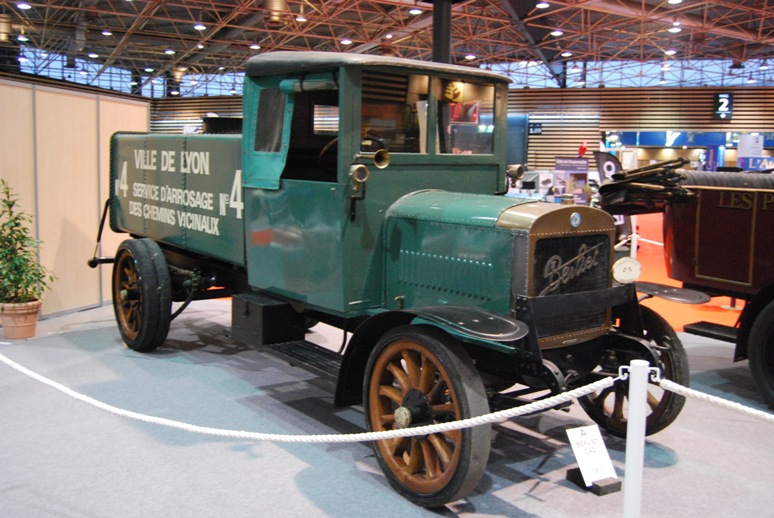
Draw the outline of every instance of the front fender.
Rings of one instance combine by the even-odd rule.
[[[350,341],[343,358],[336,389],[335,404],[339,406],[358,404],[362,402],[362,390],[367,362],[373,350],[381,337],[392,328],[413,323],[418,324],[431,325],[462,341],[508,353],[514,352],[515,343],[528,335],[529,329],[525,323],[474,307],[450,306],[434,306],[428,307],[378,313],[367,320],[356,329]]]

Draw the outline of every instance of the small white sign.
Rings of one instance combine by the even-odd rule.
[[[599,429],[598,425],[590,425],[566,430],[572,449],[577,461],[586,487],[591,486],[593,482],[607,478],[617,478],[616,474]]]

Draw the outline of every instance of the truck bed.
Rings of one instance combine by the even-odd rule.
[[[189,251],[215,258],[240,266],[245,262],[244,243],[243,204],[241,198],[241,135],[172,135],[117,133],[112,137],[111,170],[112,191],[111,196],[111,228],[115,231],[146,237]]]

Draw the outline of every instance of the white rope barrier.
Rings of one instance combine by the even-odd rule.
[[[118,408],[82,394],[32,371],[0,354],[0,361],[21,373],[63,393],[77,400],[118,416],[195,433],[220,437],[291,443],[337,443],[358,442],[424,435],[461,429],[496,422],[500,422],[518,416],[547,410],[582,396],[608,388],[622,378],[604,378],[591,384],[548,398],[525,405],[484,415],[451,422],[385,431],[348,434],[295,435],[285,434],[274,434],[232,430],[199,426],[164,418],[160,418]]]
[[[144,422],[197,433],[221,437],[292,443],[341,443],[391,439],[444,432],[503,421],[519,416],[547,410],[586,395],[600,391],[627,377],[628,373],[624,372],[617,378],[604,378],[591,384],[541,400],[521,406],[484,415],[451,422],[385,431],[348,434],[293,435],[289,434],[274,434],[233,430],[200,426],[169,419],[151,416],[119,408],[82,394],[32,371],[0,354],[1,362],[23,374],[63,393],[77,400],[116,415]],[[680,395],[697,399],[770,423],[774,424],[774,414],[747,407],[740,404],[684,387],[667,379],[654,379],[661,387]]]
[[[689,397],[706,402],[770,423],[774,424],[774,414],[751,408],[738,403],[697,391],[680,385],[667,379],[661,379],[659,383],[661,387],[682,396]]]
[[[84,395],[32,371],[0,354],[0,361],[21,373],[63,393],[77,400],[118,416],[195,433],[219,437],[290,443],[343,443],[382,440],[452,431],[490,423],[499,422],[518,416],[547,410],[583,396],[603,390],[622,380],[629,380],[629,412],[628,416],[623,517],[628,518],[639,518],[641,513],[641,501],[645,422],[645,403],[649,372],[653,383],[657,383],[664,389],[683,396],[700,400],[770,423],[774,424],[774,415],[682,386],[660,376],[657,368],[650,368],[644,360],[634,360],[630,366],[619,369],[619,376],[615,378],[609,377],[579,388],[522,406],[462,420],[445,423],[385,431],[348,434],[328,434],[308,435],[276,434],[231,430],[200,426],[125,410]]]

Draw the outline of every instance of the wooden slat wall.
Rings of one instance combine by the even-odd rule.
[[[599,117],[594,114],[579,114],[565,113],[561,114],[530,114],[529,119],[530,123],[540,123],[542,127],[542,134],[528,136],[527,165],[529,170],[553,170],[556,157],[577,157],[582,144],[586,143],[589,151],[583,156],[589,159],[589,164],[592,169],[596,167],[591,151],[599,149]]]
[[[211,97],[181,98],[172,98],[156,99],[151,102],[151,131],[156,132],[182,134],[184,126],[189,125],[201,126],[202,120],[208,113],[214,113],[224,117],[241,117],[243,113],[242,96],[213,96]]]
[[[774,132],[774,88],[763,87],[733,88],[673,88],[623,89],[618,88],[576,89],[523,89],[509,91],[508,113],[527,114],[531,122],[543,122],[543,134],[529,136],[528,167],[532,169],[546,169],[555,156],[574,156],[581,142],[587,141],[590,151],[598,149],[599,134],[604,131],[654,131],[677,130],[685,131],[762,132]],[[734,93],[732,120],[723,121],[713,119],[714,93]],[[596,167],[591,158],[591,168]]]
[[[613,88],[581,89],[532,89],[510,90],[509,95],[509,112],[527,114],[593,113],[599,115],[600,130],[628,130],[655,131],[672,130],[695,131],[774,131],[774,88],[767,87],[727,88],[651,88],[645,89]],[[733,117],[731,121],[713,120],[714,93],[729,92],[734,94]]]

